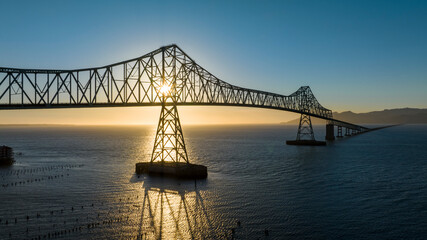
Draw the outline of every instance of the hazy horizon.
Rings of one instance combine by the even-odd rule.
[[[160,107],[128,107],[120,108],[121,115],[115,115],[117,107],[111,108],[61,109],[36,109],[14,110],[4,110],[0,121],[0,125],[89,125],[93,126],[112,125],[157,125],[160,111]],[[252,125],[260,125],[278,124],[291,121],[299,118],[299,114],[279,110],[258,108],[238,107],[219,107],[209,106],[203,107],[182,106],[178,107],[182,125],[235,125],[239,124]],[[384,109],[378,111],[391,110],[389,109]],[[268,113],[268,117],[264,116]]]

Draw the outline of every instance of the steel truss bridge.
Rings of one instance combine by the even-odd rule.
[[[188,162],[188,158],[178,113],[177,106],[184,105],[191,106],[204,105],[252,107],[273,109],[293,112],[301,114],[300,123],[297,135],[297,140],[315,140],[311,123],[311,116],[326,120],[326,140],[334,140],[334,126],[337,126],[338,133],[337,137],[343,137],[342,128],[347,136],[367,131],[369,128],[338,120],[333,118],[332,111],[322,106],[317,100],[308,86],[303,86],[290,95],[284,95],[240,87],[228,83],[219,79],[199,65],[180,48],[173,44],[158,49],[140,57],[101,67],[70,70],[26,69],[8,68],[0,67],[0,109],[31,109],[54,108],[154,106],[162,106],[151,162],[162,161]]]

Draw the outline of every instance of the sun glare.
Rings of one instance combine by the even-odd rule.
[[[160,91],[161,94],[165,95],[169,94],[169,92],[171,88],[171,87],[165,84],[166,85],[161,86]]]

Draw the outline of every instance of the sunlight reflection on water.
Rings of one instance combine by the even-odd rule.
[[[15,166],[0,170],[0,239],[138,239],[230,239],[234,228],[235,239],[326,239],[334,238],[357,239],[400,238],[420,239],[427,234],[425,225],[427,219],[420,214],[426,209],[422,200],[427,198],[426,151],[427,128],[423,126],[403,126],[381,130],[330,143],[326,148],[285,146],[285,139],[295,139],[295,126],[192,126],[184,128],[190,162],[208,166],[208,179],[201,181],[182,181],[134,175],[135,163],[150,160],[156,127],[137,126],[125,127],[62,126],[50,127],[0,127],[0,143],[12,146],[18,154]],[[324,135],[324,126],[315,129],[319,139]],[[269,236],[265,237],[265,229],[269,229]]]
[[[206,207],[202,196],[203,192],[191,183],[181,184],[177,186],[165,187],[165,181],[160,181],[161,185],[159,182],[144,183],[144,197],[142,204],[138,236],[153,239],[213,239],[224,238],[223,233],[215,232],[215,229],[218,229],[218,222],[214,222],[209,214],[210,210]]]

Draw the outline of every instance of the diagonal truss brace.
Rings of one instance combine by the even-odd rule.
[[[303,140],[310,140],[315,141],[314,132],[313,130],[310,116],[305,114],[301,114],[300,119],[297,136],[296,140],[298,141]]]
[[[188,157],[185,145],[183,133],[178,114],[177,108],[174,104],[173,106],[162,106],[161,112],[154,145],[151,162],[184,162],[188,163]]]

